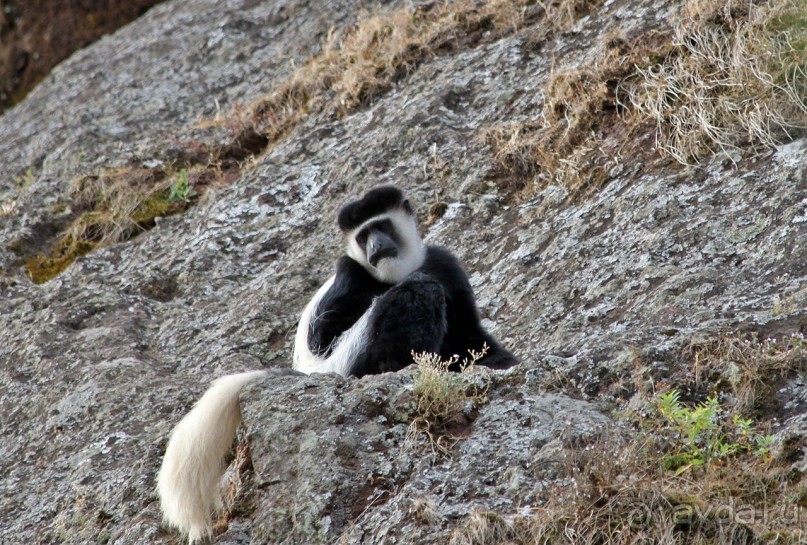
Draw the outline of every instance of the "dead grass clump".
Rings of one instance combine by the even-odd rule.
[[[570,455],[578,476],[575,480],[578,488],[571,492],[572,503],[578,507],[564,516],[545,517],[536,525],[542,535],[574,537],[568,541],[561,539],[558,543],[634,543],[638,541],[663,544],[708,543],[720,544],[755,543],[775,537],[775,543],[797,543],[807,532],[802,512],[800,521],[793,516],[798,514],[797,493],[806,485],[804,476],[755,456],[747,455],[726,460],[723,465],[678,476],[660,469],[655,438],[647,437],[636,445],[606,445],[601,453],[598,446]],[[563,508],[550,499],[550,506]]]
[[[624,65],[616,49],[610,49],[604,58],[603,64],[584,70],[572,70],[553,74],[545,91],[543,118],[547,126],[534,148],[535,156],[540,167],[540,177],[543,183],[564,183],[574,194],[590,187],[598,187],[606,179],[605,164],[608,158],[604,145],[603,125],[607,118],[615,117],[616,107],[613,90],[617,79],[623,72]]]
[[[171,184],[164,178],[164,174],[147,169],[133,168],[122,168],[106,171],[100,175],[81,178],[73,182],[69,195],[72,205],[81,213],[68,232],[73,239],[91,241],[105,245],[127,239],[157,215],[163,215],[171,210],[173,203],[168,200],[167,191]]]
[[[478,511],[471,514],[461,529],[452,534],[449,545],[483,545],[506,544],[519,545],[526,542],[519,538],[514,524],[497,513],[488,511]]]
[[[603,0],[538,0],[529,8],[531,15],[527,17],[528,21],[536,24],[529,24],[524,35],[526,36],[525,49],[535,51],[539,50],[549,36],[571,30],[578,21],[597,7],[603,4]]]
[[[545,18],[553,31],[560,32],[568,31],[581,17],[587,13],[594,7],[603,3],[602,0],[556,0],[550,1],[537,2],[545,9]]]
[[[281,137],[308,115],[323,113],[331,117],[339,117],[365,104],[386,90],[430,56],[496,39],[518,27],[524,20],[529,1],[494,0],[486,2],[473,2],[469,0],[457,0],[411,7],[385,9],[375,13],[363,12],[355,26],[342,33],[330,33],[320,53],[295,70],[287,81],[280,84],[265,98],[253,105],[248,131],[257,131],[273,141]]]
[[[807,370],[807,341],[800,334],[778,339],[760,339],[756,337],[745,338],[735,335],[727,335],[690,345],[686,355],[691,359],[696,390],[729,390],[732,394],[735,412],[749,413],[754,416],[766,416],[778,408],[777,390],[781,380]]]
[[[745,147],[772,149],[782,137],[790,138],[790,130],[807,128],[807,111],[804,78],[807,65],[807,7],[800,0],[779,0],[759,4],[737,1],[691,0],[686,3],[673,27],[674,52],[659,63],[636,67],[635,75],[627,79],[621,87],[630,106],[637,114],[653,121],[656,128],[657,147],[684,165],[715,152],[723,152],[733,159]]]
[[[416,520],[421,524],[428,526],[433,526],[439,523],[443,520],[443,516],[440,511],[438,506],[432,498],[423,497],[419,497],[412,500],[411,512]]]
[[[69,197],[74,216],[68,227],[60,236],[49,253],[34,255],[26,260],[27,271],[34,282],[42,283],[60,274],[78,257],[85,255],[97,247],[127,240],[154,226],[155,218],[181,212],[189,206],[195,194],[188,179],[188,172],[183,170],[171,176],[159,171],[137,168],[121,168],[109,170],[97,176],[84,177],[73,182]]]
[[[213,524],[213,536],[222,535],[228,529],[229,523],[233,517],[238,515],[239,502],[243,500],[245,481],[250,478],[253,470],[253,463],[249,443],[245,437],[239,437],[235,446],[233,459],[222,478],[219,489],[221,504],[217,513],[217,517]]]
[[[489,130],[483,136],[493,149],[493,159],[498,169],[510,177],[508,189],[520,190],[527,197],[550,182],[564,185],[575,198],[603,185],[613,174],[621,171],[622,157],[649,156],[640,135],[655,132],[657,149],[685,165],[715,152],[725,152],[734,162],[743,149],[769,149],[807,125],[807,9],[799,0],[780,0],[759,4],[737,1],[691,0],[684,5],[677,19],[658,29],[646,31],[631,39],[611,36],[607,38],[597,58],[584,67],[554,71],[544,90],[544,105],[537,119]]]
[[[663,56],[668,49],[669,36],[662,32],[647,32],[629,40],[614,36],[608,39],[596,61],[584,67],[553,72],[544,91],[544,102],[539,119],[488,130],[483,136],[493,149],[493,158],[497,168],[516,180],[516,188],[528,197],[536,190],[548,184],[559,184],[567,188],[574,198],[604,185],[610,175],[610,171],[618,166],[623,153],[634,154],[637,150],[630,147],[629,138],[641,127],[626,120],[622,105],[617,97],[617,90],[621,82],[632,73],[636,64],[650,62]]]
[[[448,455],[450,448],[454,445],[469,422],[469,415],[487,400],[488,383],[479,375],[471,375],[477,361],[483,357],[487,351],[486,345],[481,352],[470,351],[470,357],[459,363],[459,357],[455,356],[448,360],[442,360],[437,354],[425,353],[413,354],[413,358],[418,367],[414,379],[413,390],[416,416],[410,425],[407,435],[407,443],[414,444],[423,438],[434,454]]]

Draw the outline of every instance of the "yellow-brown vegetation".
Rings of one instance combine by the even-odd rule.
[[[761,433],[771,422],[753,422],[744,415],[759,409],[758,402],[783,377],[807,371],[807,342],[799,335],[773,340],[727,334],[691,344],[683,353],[696,377],[717,389],[727,379],[734,389],[722,404],[715,396],[700,404],[679,402],[673,389],[665,393],[638,391],[641,402],[620,413],[620,424],[587,444],[567,443],[557,461],[566,477],[549,485],[537,498],[537,503],[510,514],[475,512],[452,534],[451,545],[589,544],[612,545],[643,543],[666,545],[710,544],[723,545],[770,543],[796,545],[807,539],[807,476],[790,465],[801,456],[798,440],[792,444],[786,439],[777,445]]]
[[[76,259],[99,247],[127,240],[154,225],[155,218],[181,212],[189,206],[190,201],[172,197],[171,188],[183,174],[177,173],[171,178],[164,172],[141,168],[119,168],[106,171],[97,176],[81,178],[72,183],[69,200],[74,216],[67,229],[62,233],[49,251],[26,258],[26,268],[33,282],[42,283],[58,275]]]
[[[771,149],[793,130],[807,128],[807,112],[804,82],[807,65],[807,25],[807,9],[802,1],[781,0],[758,4],[738,1],[691,0],[685,4],[677,21],[673,24],[672,49],[662,62],[636,66],[636,72],[622,86],[631,109],[639,116],[654,122],[658,148],[683,164],[694,162],[716,152],[724,152],[733,160],[747,148],[763,150]]]
[[[474,411],[487,400],[487,393],[489,385],[484,377],[470,374],[475,370],[475,363],[481,359],[487,351],[486,345],[481,352],[471,351],[469,357],[460,362],[458,355],[448,360],[443,360],[436,354],[425,353],[413,354],[413,358],[418,367],[415,373],[413,389],[416,415],[410,425],[407,435],[407,443],[414,444],[423,438],[434,454],[448,455],[451,447],[455,444],[462,431],[470,422],[467,412]]]
[[[648,158],[652,151],[640,137],[647,133],[654,134],[657,150],[683,164],[694,163],[716,152],[724,152],[734,162],[747,150],[768,150],[807,125],[805,74],[807,67],[807,11],[802,1],[780,0],[761,4],[707,0],[689,0],[673,19],[629,39],[611,34],[602,45],[600,54],[589,64],[578,68],[556,68],[544,89],[545,98],[542,110],[533,120],[491,128],[484,135],[499,169],[511,178],[510,184],[527,196],[549,183],[564,185],[575,198],[601,186],[611,177],[610,172],[620,172],[624,157]]]
[[[296,69],[287,80],[279,83],[266,97],[251,105],[245,129],[263,134],[271,142],[283,136],[303,119],[313,114],[323,114],[334,119],[365,105],[386,90],[425,60],[439,54],[494,40],[519,27],[526,19],[529,2],[525,0],[476,2],[468,0],[456,0],[413,7],[408,6],[361,13],[355,25],[342,32],[330,33],[320,52]]]

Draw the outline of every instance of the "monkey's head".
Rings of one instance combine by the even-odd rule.
[[[338,223],[347,241],[347,254],[361,265],[375,278],[385,283],[398,283],[421,266],[425,258],[425,247],[417,231],[417,220],[409,202],[398,188],[391,186],[379,186],[367,192],[361,199],[350,202],[339,211]]]

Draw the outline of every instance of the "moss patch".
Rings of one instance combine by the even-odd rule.
[[[24,260],[29,277],[36,283],[42,283],[53,278],[62,272],[76,259],[100,247],[130,239],[154,226],[156,218],[182,212],[191,205],[192,201],[173,198],[172,187],[183,177],[181,173],[169,173],[136,168],[120,168],[107,171],[99,175],[79,179],[73,182],[70,194],[70,205],[74,215],[67,228],[58,238],[49,252],[32,256]]]
[[[32,281],[37,284],[43,283],[61,274],[75,259],[87,254],[97,246],[97,243],[82,241],[75,242],[71,239],[63,239],[57,245],[51,253],[47,256],[39,254],[25,260],[25,264],[27,272]]]

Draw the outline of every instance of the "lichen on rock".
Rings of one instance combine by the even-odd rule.
[[[355,380],[326,376],[269,378],[244,392],[242,446],[230,489],[234,499],[220,519],[216,543],[462,543],[482,522],[506,537],[576,486],[583,491],[581,453],[596,452],[602,438],[630,442],[639,435],[620,414],[646,409],[656,393],[678,387],[694,404],[717,392],[726,411],[743,404],[731,385],[766,380],[764,403],[746,405],[776,439],[771,454],[795,490],[804,482],[804,360],[797,357],[764,373],[736,358],[705,361],[694,347],[713,347],[721,338],[778,345],[807,333],[807,229],[804,187],[807,141],[798,132],[772,152],[705,156],[696,164],[681,166],[658,155],[652,128],[628,127],[611,111],[613,125],[587,124],[579,157],[600,156],[584,142],[609,141],[606,175],[582,194],[544,175],[528,192],[498,164],[488,133],[508,122],[531,124],[542,115],[552,75],[582,67],[590,74],[616,35],[635,36],[667,24],[678,11],[677,3],[633,1],[524,3],[506,19],[458,19],[452,34],[377,89],[338,111],[312,108],[273,140],[233,139],[253,118],[243,114],[323,50],[330,33],[349,36],[359,22],[407,5],[351,0],[324,3],[191,0],[161,3],[132,24],[76,53],[53,71],[30,96],[0,117],[0,487],[0,542],[176,543],[179,536],[162,528],[153,483],[170,430],[214,379],[231,371],[290,366],[292,333],[302,307],[330,273],[343,245],[334,223],[340,205],[380,182],[399,185],[412,196],[426,241],[447,246],[464,262],[486,327],[521,359],[516,369],[491,375],[485,402],[471,411],[445,456],[434,456],[406,434],[414,417],[413,370]],[[191,205],[131,219],[150,226],[87,252],[43,285],[30,282],[24,260],[50,251],[84,210],[69,198],[77,182],[122,169],[163,176],[153,179],[162,196],[185,168],[193,186],[205,187]],[[503,2],[457,3],[465,10],[489,9]],[[614,482],[635,483],[637,476],[612,474]],[[784,537],[798,539],[806,530],[795,527]],[[795,491],[788,507],[804,508]],[[563,12],[562,24],[546,17]]]

